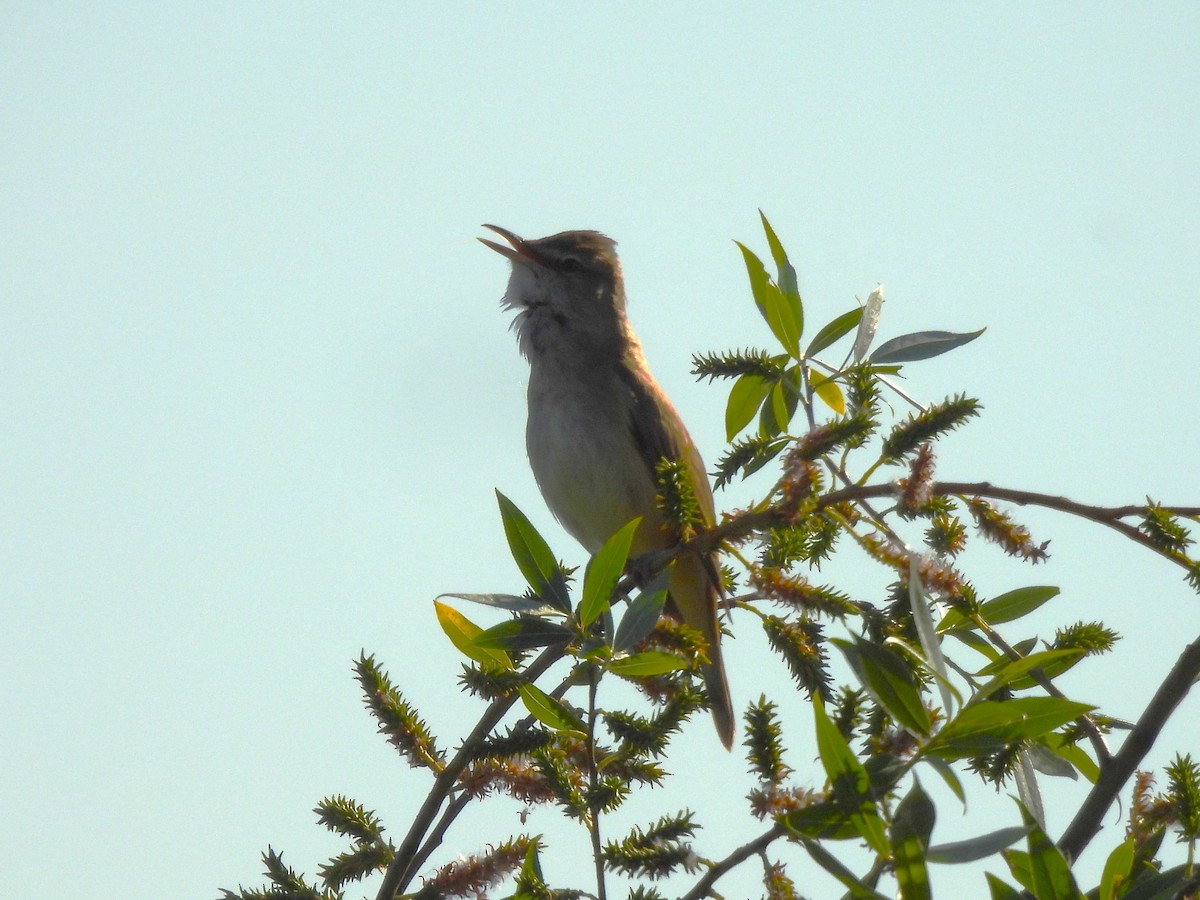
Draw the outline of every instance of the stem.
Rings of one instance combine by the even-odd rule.
[[[387,870],[375,900],[393,900],[411,881],[424,857],[419,852],[426,833],[462,772],[469,763],[479,743],[496,727],[520,696],[515,693],[510,696],[498,698],[489,705],[454,757],[438,775]],[[533,682],[562,656],[562,648],[546,648],[526,669],[524,675],[528,681]]]
[[[1099,728],[1088,716],[1084,715],[1075,721],[1087,735],[1096,754],[1098,765],[1103,766],[1111,761],[1112,755]],[[974,616],[973,620],[990,642],[1013,661],[1023,658],[1000,634],[978,616]],[[1040,668],[1035,668],[1028,673],[1049,695],[1058,699],[1066,699],[1065,695],[1053,683]]]
[[[710,896],[711,888],[719,878],[749,858],[760,854],[773,842],[784,835],[786,831],[783,826],[778,824],[752,841],[735,850],[725,859],[713,865],[688,893],[682,896],[679,900],[698,900]]]
[[[929,489],[936,495],[968,495],[1001,500],[1024,506],[1038,506],[1074,515],[1109,527],[1166,559],[1186,569],[1190,566],[1186,557],[1164,551],[1134,525],[1121,520],[1129,517],[1144,515],[1149,507],[1145,505],[1106,507],[1083,504],[1065,497],[997,486],[986,482],[934,482]],[[694,552],[709,552],[717,549],[723,541],[736,540],[787,521],[785,513],[779,507],[769,507],[762,510],[743,514],[729,519],[720,525],[699,535],[686,546]],[[817,498],[816,506],[818,510],[846,502],[857,502],[896,495],[896,487],[891,483],[869,485],[856,485],[831,491]],[[1200,507],[1162,506],[1170,514],[1185,517],[1200,517]],[[684,551],[678,547],[671,550],[659,551],[653,562],[662,565]]]
[[[591,798],[588,805],[591,813],[590,833],[597,885],[597,900],[606,900],[606,886],[602,853],[600,829],[600,810],[597,791],[598,777],[596,758],[595,726],[597,717],[596,708],[598,673],[593,666],[589,679],[588,762],[588,773]]]
[[[1196,638],[1182,653],[1150,701],[1142,715],[1123,743],[1120,750],[1101,770],[1101,775],[1058,842],[1059,849],[1071,860],[1077,859],[1099,831],[1101,820],[1122,788],[1152,747],[1169,717],[1181,703],[1200,674],[1200,638]]]

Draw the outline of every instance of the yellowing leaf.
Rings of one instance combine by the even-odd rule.
[[[439,624],[456,648],[470,659],[488,668],[510,670],[515,667],[507,653],[502,650],[482,647],[477,644],[477,638],[483,633],[483,629],[476,625],[452,607],[435,600],[434,605]]]
[[[815,393],[819,397],[838,415],[844,415],[846,410],[844,396],[839,385],[828,377],[810,368],[808,372],[810,383]]]

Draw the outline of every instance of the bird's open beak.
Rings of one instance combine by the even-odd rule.
[[[482,227],[492,230],[507,240],[511,247],[483,238],[478,238],[479,241],[490,248],[507,257],[514,262],[541,268],[544,264],[530,249],[526,241],[514,233],[501,227],[485,223]]]

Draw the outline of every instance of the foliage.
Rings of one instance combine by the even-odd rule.
[[[578,584],[515,504],[498,494],[503,532],[526,584],[522,594],[450,594],[436,600],[435,614],[450,642],[465,658],[463,689],[486,704],[476,727],[448,755],[416,708],[371,655],[354,665],[366,707],[391,746],[433,783],[397,845],[374,812],[341,795],[317,805],[318,820],[349,846],[318,869],[319,884],[310,884],[270,849],[263,855],[268,887],[223,892],[222,897],[340,898],[348,883],[382,872],[377,897],[607,898],[623,878],[630,900],[665,897],[655,882],[670,875],[689,898],[718,897],[717,881],[737,867],[759,864],[767,898],[800,897],[793,869],[816,865],[856,897],[931,898],[930,867],[990,858],[1004,875],[985,876],[991,897],[1079,898],[1072,862],[1093,840],[1105,815],[1200,672],[1200,640],[1195,636],[1133,727],[1065,695],[1056,680],[1069,669],[1095,664],[1120,637],[1099,621],[1064,623],[1049,644],[1019,632],[1022,621],[1060,594],[1055,586],[1031,585],[991,596],[958,566],[974,534],[1018,560],[1037,565],[1050,554],[1002,503],[1043,506],[1112,528],[1184,571],[1185,582],[1200,591],[1200,563],[1188,554],[1200,510],[1156,503],[1103,509],[1044,494],[936,478],[936,447],[981,414],[980,402],[961,394],[927,405],[909,398],[894,381],[903,366],[959,348],[983,334],[927,331],[893,337],[871,350],[881,318],[882,289],[830,320],[804,345],[808,316],[788,254],[764,215],[762,221],[773,270],[747,246],[739,244],[753,299],[777,346],[700,354],[693,360],[698,378],[731,382],[724,414],[729,448],[715,468],[717,487],[755,476],[764,482],[756,501],[706,531],[687,480],[669,460],[657,470],[662,511],[683,543],[674,550],[629,560],[636,520],[617,532],[589,562]],[[708,652],[701,635],[666,616],[665,568],[680,554],[715,549],[742,569],[749,590],[726,600],[737,630],[757,625],[812,711],[811,734],[786,735],[775,700],[762,695],[745,710],[742,736],[749,772],[757,781],[746,802],[766,829],[722,861],[700,856],[700,817],[676,811],[602,842],[600,825],[636,793],[663,783],[673,738],[707,702],[697,674]],[[1200,837],[1200,768],[1190,755],[1176,755],[1159,795],[1149,773],[1136,774],[1127,834],[1109,851],[1101,880],[1089,898],[1195,896],[1194,853]],[[451,831],[463,809],[496,793],[557,808],[588,835],[594,853],[570,885],[547,885],[540,860],[554,848],[542,838],[498,830],[490,844]],[[939,811],[921,783],[938,780],[963,799],[971,776],[1017,793],[1011,817],[989,832],[933,843]],[[891,586],[873,603],[813,577],[826,559],[856,549],[880,566]],[[1038,776],[1082,778],[1089,787],[1069,828],[1053,840],[1041,810]],[[615,679],[637,686],[646,702],[633,710],[600,704]],[[485,629],[446,600],[482,603],[507,617]],[[1171,829],[1187,847],[1187,863],[1165,869],[1157,854]],[[468,853],[430,869],[430,857],[447,836]],[[548,668],[564,660],[570,673],[554,688],[542,682]],[[853,343],[839,363],[821,357],[844,340]],[[1118,750],[1109,749],[1108,736],[1115,726],[1130,730]],[[903,419],[888,413],[891,397],[913,407]],[[748,694],[755,672],[733,672]]]

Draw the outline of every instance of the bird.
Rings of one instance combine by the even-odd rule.
[[[483,225],[506,240],[506,245],[484,238],[479,240],[511,261],[511,274],[501,306],[516,312],[512,326],[529,367],[526,449],[537,485],[552,514],[586,551],[594,555],[613,534],[640,516],[629,557],[673,546],[677,541],[657,502],[655,469],[662,459],[678,460],[686,472],[707,528],[716,522],[712,489],[700,454],[675,407],[650,373],[639,341],[627,317],[625,288],[615,241],[598,231],[575,230],[527,240],[500,226]],[[718,606],[721,590],[718,557],[715,553],[686,552],[675,560],[668,585],[667,612],[705,636],[708,661],[701,668],[717,733],[726,750],[732,747],[735,719],[722,652]]]

